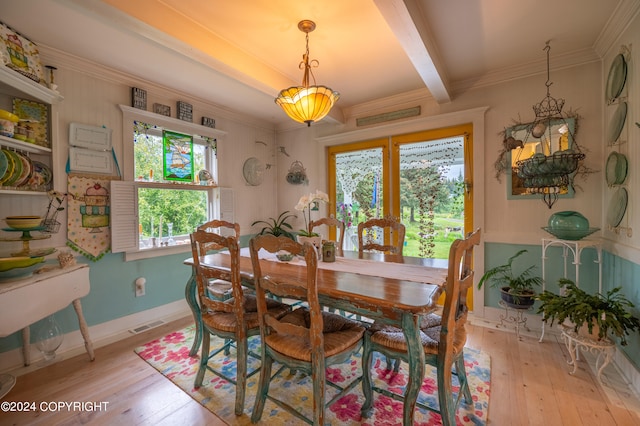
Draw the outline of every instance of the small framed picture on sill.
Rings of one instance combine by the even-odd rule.
[[[182,101],[178,101],[177,104],[177,118],[181,120],[191,122],[193,121],[192,106],[191,104]]]
[[[170,117],[171,115],[171,108],[170,106],[157,103],[154,103],[153,108],[154,113]]]
[[[140,89],[141,88],[132,87],[132,107],[144,110],[148,109],[147,108],[147,94],[146,90]]]
[[[215,119],[203,116],[201,124],[204,126],[212,128],[215,128]]]

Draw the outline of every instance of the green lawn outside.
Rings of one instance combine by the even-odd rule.
[[[436,215],[434,220],[436,235],[434,242],[434,258],[439,259],[448,259],[449,249],[454,240],[463,236],[462,231],[458,232],[450,232],[445,238],[445,229],[448,227],[453,228],[458,227],[463,228],[463,220],[450,218],[443,215]],[[419,222],[412,223],[407,220],[403,221],[406,228],[405,246],[403,250],[403,255],[419,257]]]

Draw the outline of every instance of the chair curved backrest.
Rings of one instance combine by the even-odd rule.
[[[292,297],[307,300],[309,309],[311,313],[311,318],[319,318],[319,321],[312,321],[309,330],[311,346],[323,347],[322,322],[321,310],[317,292],[317,254],[310,243],[300,244],[286,237],[275,237],[271,235],[258,235],[250,240],[250,250],[254,276],[256,296],[260,323],[261,333],[263,340],[270,334],[272,326],[279,332],[281,324],[277,321],[272,321],[269,314],[266,310],[266,296],[267,292],[279,297]],[[297,256],[304,257],[306,265],[306,282],[291,284],[276,283],[263,273],[258,253],[262,249],[274,254],[282,250]]]
[[[372,250],[402,255],[406,230],[404,225],[400,222],[394,219],[388,218],[374,218],[358,224],[358,250],[359,254]],[[382,234],[382,242],[388,233],[392,244],[380,244],[372,239],[371,235],[377,232]]]
[[[250,248],[260,326],[262,363],[259,384],[251,418],[252,423],[258,422],[262,415],[266,399],[268,398],[300,419],[312,424],[323,425],[326,404],[332,403],[341,395],[349,391],[360,380],[359,376],[348,386],[332,384],[341,390],[326,403],[325,391],[327,387],[326,366],[344,362],[360,349],[365,328],[359,323],[322,310],[318,294],[318,285],[317,254],[311,243],[307,242],[303,245],[285,237],[276,237],[272,235],[259,235],[250,240]],[[290,405],[290,401],[284,401],[269,393],[270,382],[285,366],[305,372],[313,379],[313,417],[309,418]],[[260,261],[258,254],[262,249],[274,254],[283,249],[292,254],[305,257],[306,269],[290,278],[278,273],[279,268],[288,269],[291,265],[279,265],[267,260]],[[307,301],[308,307],[299,307],[279,319],[266,312],[267,293],[282,298],[290,298]],[[281,369],[271,376],[273,360],[281,364]]]
[[[240,227],[238,223],[233,223],[221,220],[215,219],[200,225],[196,229],[196,231],[203,230],[209,232],[217,233],[222,236],[233,236],[238,242],[240,235]]]
[[[473,286],[474,272],[472,267],[473,249],[480,241],[481,232],[479,228],[475,232],[471,233],[464,239],[456,239],[450,247],[447,280],[445,287],[445,300],[443,308],[439,346],[439,357],[452,357],[459,343],[454,340],[461,337],[454,331],[463,329],[466,322],[468,310],[467,299],[468,289]]]
[[[197,227],[196,231],[204,231],[217,234],[223,237],[233,237],[239,245],[240,227],[238,223],[233,223],[221,220],[212,220]],[[230,280],[226,280],[222,278],[210,280],[208,287],[209,293],[216,298],[220,300],[224,300],[232,297],[231,286]],[[221,250],[227,248],[224,245],[216,244],[213,240],[205,243],[201,243],[201,252],[205,254],[210,251],[215,250]]]
[[[239,246],[235,237],[224,237],[218,234],[201,229],[191,234],[191,240],[193,263],[197,285],[198,298],[203,313],[208,312],[234,312],[239,328],[243,325],[244,310],[242,306],[243,298],[243,291],[240,278],[239,267]],[[228,249],[231,259],[231,269],[227,271],[207,267],[201,263],[208,250],[219,250]],[[208,291],[208,284],[214,280],[223,280],[231,283],[232,303],[219,300],[211,297]]]
[[[201,311],[199,319],[202,323],[204,332],[199,367],[194,383],[195,388],[202,386],[205,373],[207,370],[236,385],[235,415],[243,414],[247,378],[256,373],[257,369],[247,373],[248,337],[259,334],[259,323],[251,295],[245,295],[241,281],[240,270],[240,250],[236,236],[225,237],[201,228],[190,235],[194,270],[197,287],[198,298]],[[229,347],[235,342],[236,348],[236,373],[235,378],[222,369],[216,370],[208,361],[223,351],[225,355],[230,355]],[[204,265],[202,261],[210,249],[228,250],[230,258],[230,266],[228,270]],[[231,298],[221,299],[211,294],[211,282],[221,281],[231,285]],[[273,300],[269,307],[271,313],[278,317],[289,311],[289,307]],[[210,352],[210,334],[225,340],[223,346]],[[238,228],[232,224],[232,228]]]
[[[420,338],[426,363],[436,367],[438,396],[438,406],[416,402],[419,407],[440,413],[442,418],[442,423],[446,425],[456,425],[456,410],[463,397],[467,404],[473,402],[464,364],[464,346],[466,342],[466,333],[465,326],[468,310],[466,299],[467,293],[473,282],[472,256],[474,247],[480,243],[480,228],[464,239],[457,239],[450,247],[447,279],[444,286],[445,298],[442,316],[431,313],[420,317]],[[378,326],[374,323],[365,339],[363,354],[363,392],[366,397],[361,409],[363,417],[367,416],[372,406],[374,390],[396,399],[403,399],[405,395],[396,395],[374,385],[371,380],[372,353],[379,352],[391,358],[409,361],[409,349],[402,329],[391,326]],[[455,398],[452,388],[452,375],[457,375],[458,379],[459,389]],[[394,371],[398,371],[398,362]]]
[[[312,232],[315,227],[322,225],[327,225],[329,228],[334,227],[336,228],[337,243],[336,250],[336,254],[339,256],[343,256],[343,243],[345,231],[345,226],[343,222],[335,218],[328,217],[324,217],[309,223],[308,231]]]

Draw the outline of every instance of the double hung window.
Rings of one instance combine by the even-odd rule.
[[[231,211],[224,215],[220,210],[220,192],[217,184],[217,143],[225,132],[121,105],[123,112],[123,142],[124,148],[123,181],[111,181],[112,251],[132,254],[132,259],[189,250],[189,235],[197,226],[214,218],[233,220]]]

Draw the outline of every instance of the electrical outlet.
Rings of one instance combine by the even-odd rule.
[[[135,295],[136,297],[140,297],[145,295],[145,289],[146,279],[142,277],[138,278],[135,282]]]

